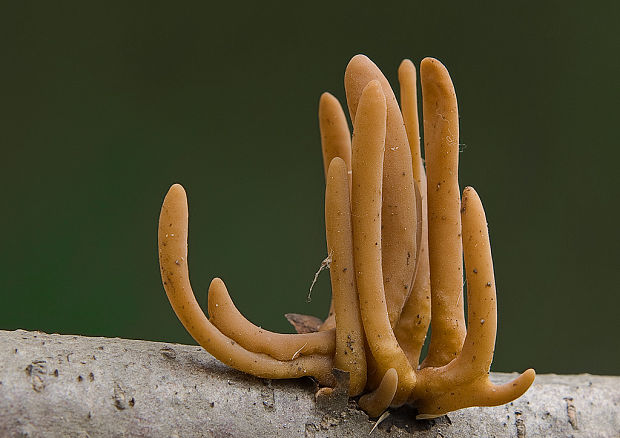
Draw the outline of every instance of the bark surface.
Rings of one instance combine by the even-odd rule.
[[[373,430],[375,423],[347,399],[346,391],[336,391],[332,397],[315,400],[315,384],[309,379],[269,381],[242,374],[220,363],[199,347],[146,341],[61,335],[18,330],[0,332],[0,436],[15,437],[350,437],[470,437],[620,437],[620,377],[581,375],[539,375],[530,390],[518,400],[500,407],[465,409],[434,420],[415,421],[413,410],[406,407],[393,411]],[[514,374],[492,373],[492,381],[499,383],[514,378]]]

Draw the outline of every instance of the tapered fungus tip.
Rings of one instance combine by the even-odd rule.
[[[180,184],[176,183],[178,184],[173,184],[168,191],[166,195],[166,201],[167,201],[171,199],[186,199],[186,193],[184,187]]]
[[[467,211],[467,207],[470,201],[472,201],[481,202],[479,196],[474,188],[470,186],[467,186],[463,191],[461,203],[461,212],[464,213]]]
[[[407,74],[409,75],[413,74],[414,76],[416,72],[416,69],[412,61],[408,59],[404,59],[401,63],[398,69],[399,80],[402,80],[402,76]]]
[[[211,282],[209,288],[211,291],[211,288],[220,288],[224,287],[225,289],[225,285],[223,281],[218,277],[216,277],[211,280]]]
[[[374,64],[366,55],[362,54],[358,54],[354,56],[353,56],[349,62],[346,69],[347,71],[352,68],[355,68],[361,65],[367,64],[369,63]]]
[[[390,368],[384,375],[380,384],[375,390],[361,397],[358,402],[359,406],[367,413],[369,417],[374,418],[378,417],[389,407],[393,400],[398,386],[398,373],[394,368]]]
[[[338,103],[338,102],[335,96],[328,92],[323,92],[320,97],[319,104],[323,105],[331,103]]]
[[[422,78],[432,79],[437,82],[445,82],[447,85],[452,83],[450,76],[446,67],[438,60],[434,58],[427,57],[422,60],[420,66],[420,74]]]
[[[182,185],[178,183],[175,183],[170,187],[169,192],[181,192],[185,193],[185,191]]]
[[[328,172],[328,178],[332,179],[337,177],[339,172],[340,173],[345,172],[346,174],[346,165],[343,159],[339,157],[334,157],[331,161],[329,165]]]
[[[527,369],[522,375],[524,380],[525,381],[530,383],[526,385],[529,387],[534,382],[536,375],[536,373],[534,369],[530,368],[531,369]]]
[[[518,398],[528,390],[534,381],[536,374],[534,369],[528,369],[513,380],[501,385],[495,386],[491,384],[493,388],[491,395],[489,406],[494,406],[507,403]]]
[[[430,57],[426,57],[421,61],[420,68],[423,69],[436,68],[440,66],[443,66],[440,61],[435,58]]]
[[[347,101],[348,101],[352,116],[356,113],[357,106],[360,93],[370,80],[381,76],[381,72],[378,68],[369,58],[364,55],[356,55],[351,59],[346,68],[344,78],[345,88],[347,91]]]
[[[349,81],[357,79],[359,80],[366,81],[368,80],[367,73],[369,70],[379,70],[375,63],[371,59],[364,55],[358,54],[351,59],[347,65],[345,72],[345,84]],[[366,85],[362,83],[361,86]]]
[[[171,186],[164,199],[160,216],[159,231],[164,234],[170,234],[171,232],[169,228],[175,224],[182,227],[176,233],[183,233],[183,223],[186,231],[187,226],[188,204],[186,193],[183,187],[179,184],[175,184]]]
[[[383,92],[381,84],[378,80],[371,80],[365,87],[362,93],[365,98],[376,100],[381,100],[385,101],[385,96]]]
[[[344,80],[347,103],[352,121],[354,126],[358,107],[362,92],[371,80],[378,80],[382,87],[387,100],[391,103],[390,107],[394,117],[400,117],[400,111],[394,95],[389,83],[377,65],[367,57],[363,55],[357,55],[351,59],[345,71]],[[404,134],[404,125],[403,130],[402,134]]]
[[[523,372],[523,373],[510,383],[505,385],[510,385],[514,395],[513,400],[519,397],[522,395],[528,390],[535,380],[536,374],[534,369],[530,368]]]

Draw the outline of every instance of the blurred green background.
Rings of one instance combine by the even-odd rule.
[[[162,199],[170,184],[180,181],[188,191],[190,207],[190,270],[199,301],[204,304],[211,277],[222,276],[240,310],[257,324],[279,332],[291,330],[282,315],[287,312],[326,314],[330,276],[322,274],[309,305],[305,298],[314,273],[326,255],[323,224],[323,173],[316,113],[319,95],[327,89],[344,101],[343,72],[350,57],[361,52],[372,58],[395,85],[397,65],[406,56],[418,64],[425,55],[440,58],[451,72],[459,100],[461,127],[461,186],[474,185],[485,202],[491,233],[498,288],[499,326],[494,371],[522,370],[533,365],[539,372],[620,374],[618,273],[620,234],[618,223],[618,64],[617,2],[496,2],[483,6],[473,2],[402,2],[378,7],[369,2],[244,3],[239,2],[4,2],[0,8],[0,118],[3,201],[1,226],[0,327],[193,343],[171,310],[160,283],[156,243],[157,220]]]

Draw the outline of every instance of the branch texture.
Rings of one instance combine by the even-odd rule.
[[[315,385],[310,379],[269,381],[242,374],[218,362],[200,347],[135,340],[60,335],[18,330],[0,332],[0,437],[190,437],[363,437],[448,437],[618,437],[620,433],[620,377],[581,375],[539,375],[531,389],[524,396],[509,404],[493,408],[469,408],[432,420],[415,421],[412,409],[404,408],[392,412],[373,430],[375,423],[347,399],[346,392],[336,390],[331,398],[315,400]],[[514,374],[492,373],[491,378],[496,384],[515,378]]]

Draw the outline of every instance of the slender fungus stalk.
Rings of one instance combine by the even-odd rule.
[[[418,209],[419,234],[417,258],[417,267],[411,293],[403,308],[399,321],[394,330],[397,340],[407,355],[409,361],[414,368],[418,366],[421,351],[425,341],[431,316],[431,293],[428,248],[428,223],[426,177],[421,155],[417,103],[416,80],[416,70],[411,60],[404,60],[398,70],[398,75],[400,84],[401,106],[412,159],[413,176],[419,189],[415,194],[421,198],[415,202]]]
[[[469,187],[463,191],[462,209],[458,183],[458,109],[453,84],[444,66],[433,58],[422,60],[421,71],[426,167],[422,160],[417,105],[415,68],[409,59],[402,62],[398,71],[401,90],[402,114],[390,85],[376,65],[362,54],[351,59],[344,74],[347,101],[354,128],[352,141],[342,107],[333,95],[322,94],[318,108],[326,183],[325,202],[326,237],[332,290],[331,312],[325,321],[306,315],[288,315],[300,334],[278,334],[253,325],[236,309],[222,280],[214,278],[209,289],[209,321],[196,302],[190,283],[187,262],[188,208],[184,189],[178,184],[171,186],[162,206],[158,231],[160,267],[163,284],[174,311],[193,338],[212,355],[232,367],[258,377],[279,379],[312,376],[323,386],[318,393],[326,395],[334,392],[333,367],[349,372],[349,396],[361,395],[358,405],[374,418],[389,408],[407,403],[418,409],[418,418],[432,418],[468,406],[492,406],[510,402],[526,392],[536,376],[531,368],[506,385],[494,386],[488,378],[494,350],[497,324],[496,288],[485,213],[477,193]],[[463,275],[463,254],[468,287],[468,326],[464,324]],[[429,353],[420,366],[420,354],[431,319],[432,329]]]
[[[494,406],[504,404],[521,396],[533,382],[536,373],[531,368],[511,382],[498,386],[492,384],[488,377],[494,351],[497,321],[496,292],[490,244],[484,211],[481,201],[473,188],[468,187],[464,190],[462,207],[463,237],[465,263],[467,271],[468,319],[467,333],[463,348],[456,359],[441,368],[425,368],[420,371],[412,399],[420,414],[418,418],[429,418],[445,414],[450,411],[472,406]]]
[[[378,387],[373,391],[361,397],[358,402],[359,405],[371,418],[378,417],[390,406],[398,387],[398,374],[394,368],[390,368],[384,375]]]
[[[455,92],[448,72],[440,62],[431,58],[426,58],[422,61],[420,70],[422,87],[425,153],[428,184],[427,190],[428,214],[428,235],[431,293],[431,337],[428,354],[422,365],[435,367],[445,365],[455,358],[461,350],[465,334],[463,303],[462,241],[461,243],[460,193],[458,183],[458,159],[459,149],[458,112]]]
[[[404,402],[415,384],[415,375],[404,353],[400,347],[392,331],[388,316],[382,269],[382,242],[381,238],[383,165],[386,122],[386,107],[385,98],[379,81],[373,79],[364,89],[359,100],[355,119],[352,152],[353,185],[352,190],[352,208],[355,269],[362,317],[365,333],[372,355],[376,361],[378,373],[383,375],[389,368],[395,368],[401,384],[397,392],[395,404]]]
[[[158,233],[160,266],[162,281],[169,300],[177,316],[191,336],[204,348],[220,361],[236,369],[259,377],[276,379],[309,376],[313,376],[326,386],[335,382],[331,374],[332,357],[328,355],[320,355],[302,356],[296,360],[278,361],[266,355],[250,352],[221,333],[205,316],[195,298],[189,279],[187,259],[188,213],[186,194],[182,186],[175,183],[170,189],[164,200],[160,216]],[[221,282],[217,277],[212,283]]]
[[[400,87],[401,109],[406,131],[412,159],[412,169],[414,178],[416,182],[421,189],[422,193],[426,194],[425,181],[426,177],[421,154],[419,123],[417,103],[416,72],[414,64],[410,60],[406,59],[401,62],[398,71],[398,75]]]
[[[285,361],[295,358],[299,355],[309,355],[314,354],[333,355],[335,347],[335,329],[319,332],[300,334],[284,334],[271,332],[256,326],[246,319],[237,309],[231,299],[223,281],[213,281],[209,289],[208,303],[209,320],[226,336],[233,340],[246,349],[253,352],[266,354],[276,359]]]
[[[357,294],[353,256],[353,241],[350,208],[348,175],[345,162],[341,158],[335,157],[329,167],[327,178],[325,202],[325,216],[328,251],[332,256],[330,272],[334,303],[336,327],[336,347],[334,357],[334,367],[349,372],[350,378],[349,396],[359,395],[364,390],[367,375],[366,356],[364,345],[364,336],[358,298]]]
[[[339,157],[344,161],[346,168],[350,186],[351,162],[351,136],[345,114],[339,102],[334,96],[327,92],[321,95],[319,103],[319,124],[321,136],[321,142],[325,177],[327,178],[329,166],[334,157]]]
[[[339,102],[334,96],[327,92],[321,95],[319,103],[319,124],[321,136],[321,143],[325,177],[327,178],[329,166],[333,158],[338,157],[344,160],[348,176],[348,184],[350,190],[351,178],[351,136],[345,114]],[[334,306],[334,301],[332,296],[328,317],[319,330],[326,330],[335,327]]]
[[[392,328],[397,323],[406,300],[409,296],[416,265],[415,233],[417,220],[416,216],[414,184],[411,163],[411,155],[403,120],[397,101],[388,81],[376,65],[364,55],[357,55],[350,60],[345,72],[345,86],[350,115],[355,127],[361,92],[371,80],[377,80],[380,84],[386,100],[387,115],[384,160],[383,164],[382,221],[381,241],[383,278],[387,308]]]

